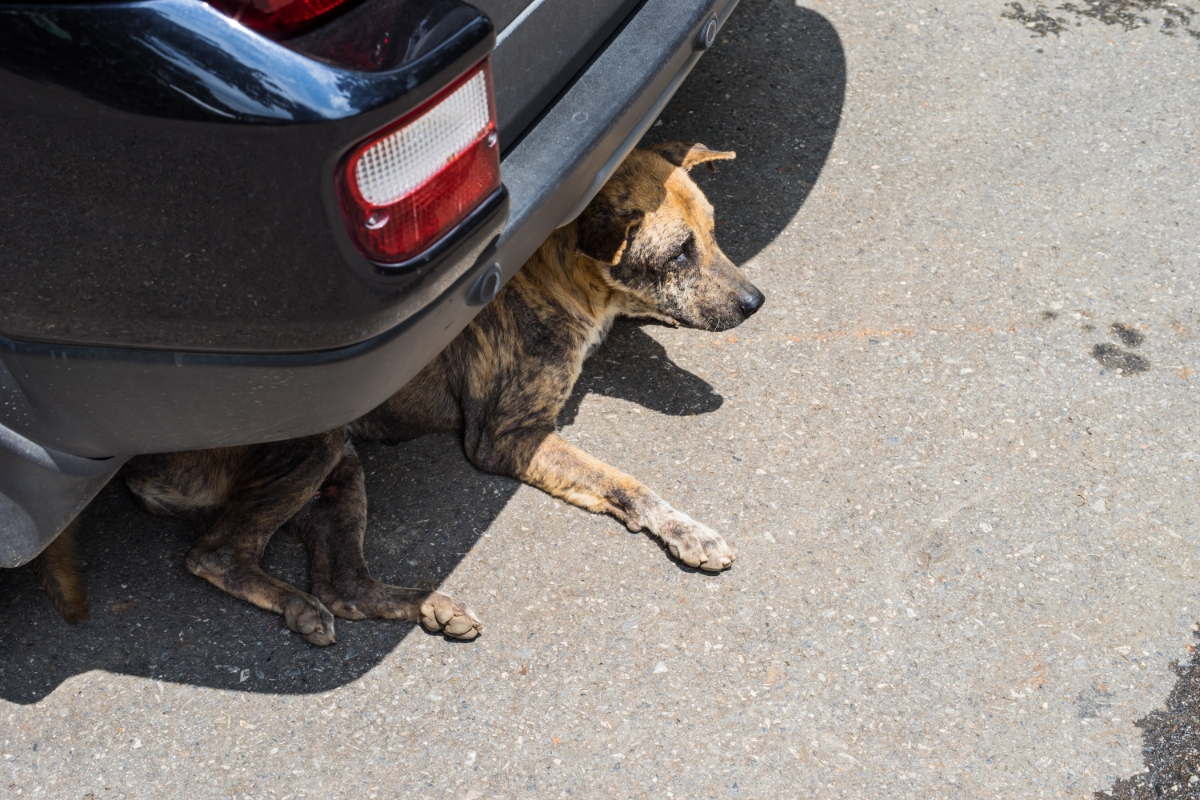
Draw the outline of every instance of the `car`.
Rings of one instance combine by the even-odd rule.
[[[74,3],[0,3],[0,533],[0,566],[17,567],[38,555],[132,455],[275,441],[329,430],[367,413],[405,384],[471,320],[555,228],[575,218],[654,121],[733,10],[735,0],[301,0],[98,0]]]

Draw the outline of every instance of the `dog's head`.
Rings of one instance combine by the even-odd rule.
[[[761,307],[766,298],[726,256],[715,241],[713,207],[687,173],[696,164],[735,158],[735,153],[712,151],[702,145],[671,142],[632,152],[575,223],[578,252],[594,261],[608,284],[623,293],[627,312],[697,329],[720,331],[738,326]]]

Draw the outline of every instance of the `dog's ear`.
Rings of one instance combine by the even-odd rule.
[[[614,265],[620,261],[632,230],[644,217],[644,213],[639,209],[618,210],[607,196],[601,194],[592,200],[577,220],[577,251],[595,260]]]
[[[690,171],[693,166],[705,162],[711,172],[716,170],[711,162],[721,160],[732,160],[736,158],[736,151],[714,151],[701,144],[674,141],[657,144],[650,147],[651,152],[658,154],[671,163]]]

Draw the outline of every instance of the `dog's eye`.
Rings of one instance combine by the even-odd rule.
[[[680,245],[669,257],[668,261],[676,266],[684,265],[688,261],[689,253],[693,245],[694,238],[690,237]]]

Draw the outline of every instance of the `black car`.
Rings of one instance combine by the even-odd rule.
[[[131,2],[7,3],[0,0],[0,566],[18,566],[35,556],[133,454],[226,446],[308,435],[348,423],[388,398],[446,345],[555,228],[574,218],[657,117],[738,0],[287,0],[139,0]]]

